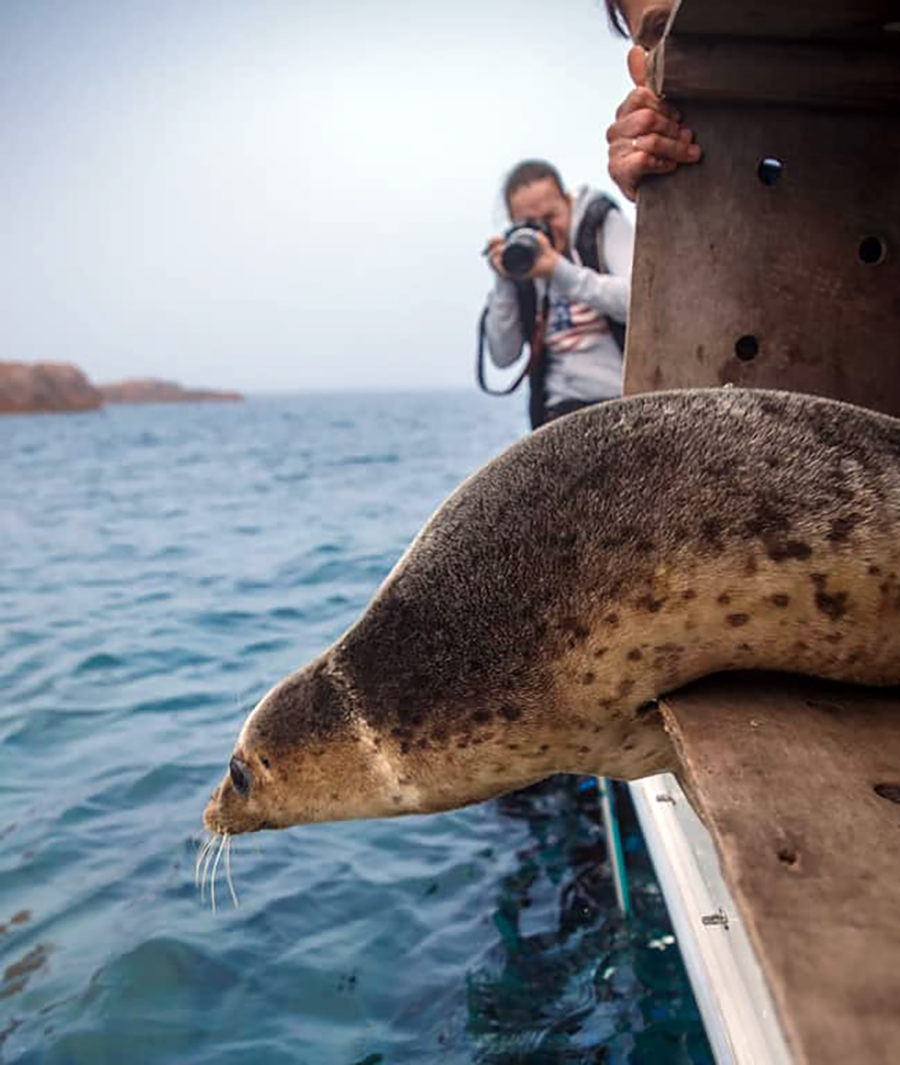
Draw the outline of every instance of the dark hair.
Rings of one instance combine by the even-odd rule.
[[[629,29],[623,15],[621,4],[621,0],[605,0],[605,4],[607,12],[609,23],[614,33],[618,35],[626,38],[630,37]]]
[[[546,161],[538,159],[528,159],[517,164],[509,173],[504,183],[503,190],[504,201],[508,211],[510,206],[510,198],[518,189],[547,178],[553,180],[561,193],[565,195],[565,188],[560,175],[556,168]]]

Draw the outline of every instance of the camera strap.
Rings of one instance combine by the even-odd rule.
[[[539,306],[534,308],[534,324],[530,335],[527,339],[529,347],[529,354],[524,367],[518,374],[510,385],[502,389],[494,389],[488,386],[485,373],[486,320],[489,308],[485,307],[480,318],[477,360],[477,378],[479,386],[485,393],[495,396],[504,396],[515,392],[526,378],[534,376],[540,365],[544,350],[544,340],[549,309],[549,281]],[[520,306],[529,299],[534,303],[536,294],[533,282],[528,282],[532,292],[527,295],[523,292],[524,287],[521,283],[517,284]]]

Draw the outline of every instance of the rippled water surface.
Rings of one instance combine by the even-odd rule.
[[[637,834],[625,823],[637,914],[628,923],[618,917],[592,790],[574,783],[441,816],[306,827],[236,841],[232,865],[242,908],[235,909],[220,876],[215,914],[193,885],[201,812],[249,708],[275,680],[322,650],[354,619],[423,521],[462,478],[515,439],[525,425],[520,403],[452,393],[429,395],[317,396],[251,400],[242,405],[112,408],[100,414],[5,418],[0,426],[0,1062],[372,1065],[404,1062],[491,1063],[703,1063],[711,1060],[662,903]]]

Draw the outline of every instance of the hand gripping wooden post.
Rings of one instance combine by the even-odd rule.
[[[641,185],[625,376],[626,392],[730,384],[823,394],[900,416],[900,0],[681,0],[649,67],[653,87],[679,107],[705,153],[702,163]],[[811,1065],[888,1065],[900,1061],[900,695],[756,674],[709,680],[664,699],[663,708],[702,814],[716,841],[725,875],[751,935],[797,1061]]]

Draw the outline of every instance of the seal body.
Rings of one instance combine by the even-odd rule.
[[[562,770],[628,779],[678,767],[653,699],[707,673],[736,669],[783,670],[866,684],[900,683],[900,421],[819,397],[728,388],[651,394],[592,407],[555,422],[510,448],[463,484],[427,523],[353,627],[317,660],[273,687],[246,719],[227,774],[206,807],[205,825],[221,835],[311,821],[436,811],[480,801]]]

